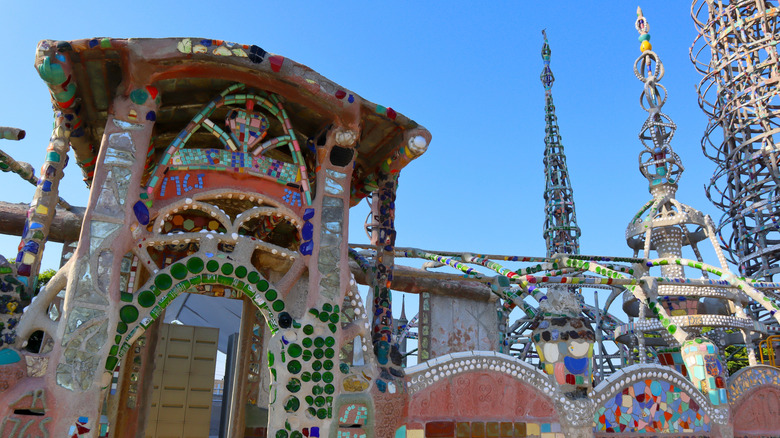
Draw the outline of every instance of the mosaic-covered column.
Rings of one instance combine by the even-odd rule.
[[[372,236],[372,243],[376,248],[376,263],[371,284],[374,299],[371,304],[372,332],[372,342],[379,373],[371,390],[374,403],[373,415],[369,410],[367,424],[374,423],[374,438],[388,438],[395,432],[400,423],[408,398],[403,382],[404,371],[401,367],[402,359],[399,348],[393,337],[392,296],[391,286],[393,278],[394,252],[396,233],[394,225],[395,213],[396,191],[400,169],[410,161],[424,152],[430,142],[430,133],[414,129],[405,133],[394,154],[384,162],[377,178],[378,189],[372,195],[372,212],[374,226]]]
[[[418,361],[423,362],[432,358],[431,353],[431,322],[432,318],[431,311],[431,298],[432,294],[428,292],[420,292],[419,309],[418,344]]]
[[[34,288],[50,226],[55,213],[56,206],[59,201],[58,190],[59,182],[64,175],[63,171],[68,159],[67,154],[70,148],[69,139],[72,132],[68,118],[74,115],[59,111],[55,113],[54,127],[42,168],[42,173],[28,212],[28,217],[23,231],[22,240],[16,260],[18,278],[25,286],[31,299],[31,293]]]
[[[727,393],[725,388],[724,367],[719,358],[719,349],[708,339],[699,337],[693,340],[687,341],[682,345],[682,356],[692,382],[700,389],[714,406],[728,405]]]
[[[4,258],[0,259],[0,275],[2,275],[3,289],[0,293],[0,345],[12,345],[17,341],[16,330],[23,309],[30,301],[34,292],[45,245],[58,201],[58,187],[66,164],[72,125],[67,116],[74,117],[61,111],[55,111],[54,126],[43,165],[41,179],[35,178],[30,165],[23,166],[9,158],[1,160],[6,170],[10,169],[20,174],[26,173],[28,181],[39,180],[27,214],[15,266],[7,263]],[[27,342],[26,336],[20,342]]]
[[[26,291],[30,298],[34,289],[51,223],[55,213],[55,207],[59,201],[58,187],[68,160],[68,152],[73,145],[76,155],[89,155],[92,149],[85,139],[85,127],[81,118],[81,102],[77,95],[76,81],[73,79],[70,60],[70,46],[66,43],[52,45],[50,41],[42,41],[37,48],[35,65],[39,75],[49,88],[55,112],[54,126],[36,190],[28,212],[28,218],[23,231],[22,239],[16,261],[18,278],[26,287]]]
[[[146,153],[150,143],[159,97],[153,86],[134,89],[128,98],[116,98],[112,105],[113,111],[107,120],[78,246],[73,256],[75,260],[68,275],[64,312],[56,335],[62,341],[52,354],[53,391],[71,400],[73,404],[57,412],[62,415],[53,421],[51,430],[58,434],[70,433],[70,429],[95,430],[98,424],[101,401],[109,389],[116,361],[107,363],[106,358],[117,353],[113,342],[108,342],[109,330],[133,321],[138,315],[138,309],[120,301],[119,290],[122,255],[126,254],[134,243],[132,231],[137,221],[133,206],[125,200],[138,198]]]
[[[393,339],[392,293],[390,287],[392,282],[396,231],[394,227],[396,191],[398,180],[398,174],[393,174],[388,171],[380,173],[377,179],[378,189],[373,193],[372,214],[375,222],[372,234],[372,243],[376,248],[376,271],[371,285],[373,292],[373,326],[372,339],[374,352],[380,365],[389,365],[393,370],[393,365],[400,367],[402,359]]]
[[[304,210],[300,252],[308,261],[308,285],[308,291],[303,308],[290,305],[289,313],[282,312],[279,316],[280,329],[269,341],[268,362],[272,375],[269,410],[268,437],[281,438],[326,437],[335,426],[334,420],[338,413],[338,400],[344,378],[350,373],[349,365],[340,361],[337,353],[341,348],[341,307],[344,296],[349,287],[350,274],[348,262],[348,215],[351,180],[357,135],[353,128],[336,126],[327,132],[323,142],[317,149],[316,193],[311,206]]]

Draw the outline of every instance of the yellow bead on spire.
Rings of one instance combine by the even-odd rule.
[[[635,27],[639,33],[640,47],[640,52],[652,51],[652,46],[650,42],[649,25],[647,21],[644,17],[640,6],[637,9],[637,19],[635,23]]]

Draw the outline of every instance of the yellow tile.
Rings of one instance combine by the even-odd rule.
[[[526,432],[527,436],[540,435],[541,431],[540,430],[540,425],[537,423],[526,423]]]
[[[406,437],[409,438],[424,438],[424,430],[422,429],[407,429],[407,432]]]

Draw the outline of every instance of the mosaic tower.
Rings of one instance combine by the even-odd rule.
[[[545,213],[544,234],[548,256],[558,253],[573,254],[579,254],[579,239],[581,232],[577,224],[573,194],[566,163],[566,159],[559,131],[552,94],[552,88],[554,81],[554,76],[550,67],[551,52],[545,31],[543,31],[544,39],[542,54],[544,69],[540,77],[545,89],[545,151],[544,155],[545,177]]]
[[[778,8],[767,0],[735,1],[729,0],[709,1],[695,0],[692,5],[692,16],[699,33],[691,50],[691,58],[696,68],[704,77],[698,87],[700,106],[710,118],[702,142],[703,153],[716,164],[716,169],[706,189],[707,195],[724,213],[718,225],[722,246],[730,253],[732,262],[737,264],[742,275],[770,279],[780,271],[780,225],[778,221],[779,207],[780,172],[777,163],[780,158],[775,140],[779,132],[780,110],[777,84],[780,76],[776,43],[778,36]]]
[[[571,399],[584,399],[591,387],[592,357],[594,334],[588,321],[582,317],[581,306],[574,294],[575,289],[560,285],[552,285],[547,288],[546,297],[539,305],[543,315],[533,332],[532,338],[544,370],[550,375],[554,375],[564,394]],[[548,258],[558,254],[579,254],[579,240],[580,230],[576,222],[573,194],[570,182],[551,91],[554,80],[554,76],[550,68],[550,49],[545,31],[543,31],[544,39],[542,54],[544,69],[540,77],[545,89],[545,153],[543,162],[545,166],[545,215],[544,233]],[[576,343],[567,335],[573,331],[579,334]],[[567,336],[558,336],[564,332]]]
[[[705,229],[713,236],[710,218],[695,209],[676,200],[675,196],[680,178],[684,170],[680,158],[670,146],[677,127],[669,116],[662,112],[667,96],[666,88],[659,83],[664,75],[664,68],[659,56],[651,49],[649,24],[639,7],[635,26],[639,34],[641,54],[634,64],[635,75],[645,86],[639,100],[643,108],[649,114],[640,131],[639,138],[644,147],[639,156],[639,169],[648,182],[653,200],[645,205],[626,230],[627,241],[637,254],[640,250],[645,258],[650,259],[650,250],[655,250],[661,259],[680,259],[684,248],[688,245],[698,255],[697,243],[706,239]],[[701,336],[700,328],[690,320],[682,321],[675,316],[699,314],[699,296],[719,293],[716,289],[695,291],[681,290],[674,285],[659,284],[655,288],[647,287],[635,298],[647,297],[657,294],[663,297],[660,306],[645,299],[636,303],[640,320],[648,317],[659,320],[664,330],[658,331],[670,351],[680,352],[690,378],[715,407],[727,404],[723,366],[720,360],[718,347],[710,340]],[[667,278],[685,278],[683,263],[668,263],[661,263],[661,276]],[[645,362],[645,345],[648,341],[640,327],[637,331],[639,342],[639,361]]]

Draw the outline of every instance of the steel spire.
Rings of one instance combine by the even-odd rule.
[[[543,29],[544,43],[541,54],[544,64],[544,68],[540,78],[545,90],[545,145],[544,162],[546,179],[544,196],[546,217],[544,227],[544,234],[548,256],[558,253],[573,254],[580,254],[579,239],[581,232],[576,220],[575,207],[572,189],[568,173],[565,156],[558,125],[551,90],[555,79],[550,66],[551,51],[548,42],[546,33]]]

